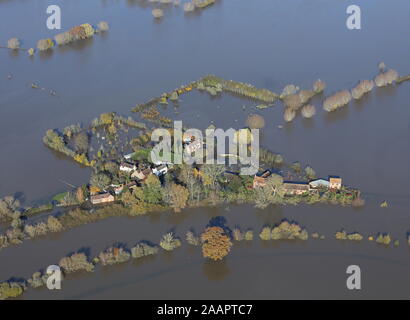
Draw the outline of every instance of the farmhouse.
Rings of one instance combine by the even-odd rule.
[[[342,186],[342,179],[340,177],[336,176],[330,176],[329,179],[329,189],[336,190],[340,190]]]
[[[91,202],[92,204],[96,204],[107,203],[115,201],[115,200],[114,196],[109,193],[102,193],[104,194],[100,194],[92,196],[91,197]]]

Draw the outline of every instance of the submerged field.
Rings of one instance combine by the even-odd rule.
[[[260,1],[257,5],[248,1],[219,1],[199,14],[186,15],[170,6],[161,21],[152,21],[151,6],[141,5],[142,1],[94,1],[62,4],[64,30],[88,21],[109,21],[111,28],[106,34],[29,58],[26,54],[0,50],[0,143],[3,155],[0,159],[0,197],[18,192],[25,204],[37,204],[68,188],[60,180],[76,185],[88,182],[91,171],[45,148],[41,140],[46,130],[80,122],[86,124],[103,112],[115,111],[124,116],[139,117],[129,111],[136,105],[208,74],[249,83],[279,93],[290,82],[306,89],[319,78],[327,82],[325,96],[344,88],[353,88],[358,80],[373,78],[380,61],[404,74],[410,74],[408,58],[410,23],[405,12],[410,6],[405,0],[389,4],[381,1],[357,1],[364,13],[362,31],[348,31],[345,26],[345,4],[334,1]],[[248,246],[235,247],[224,263],[210,264],[185,247],[175,253],[162,255],[136,268],[132,265],[114,267],[68,281],[61,293],[31,290],[23,298],[114,298],[254,298],[352,297],[345,285],[346,267],[350,264],[359,264],[367,281],[362,290],[354,295],[362,298],[391,297],[406,298],[409,281],[406,276],[410,258],[404,235],[410,230],[408,175],[410,159],[410,82],[396,87],[376,89],[361,100],[331,114],[324,112],[318,98],[311,100],[318,112],[313,119],[296,118],[290,125],[283,122],[283,106],[278,102],[273,108],[257,109],[259,103],[226,94],[211,99],[209,94],[197,92],[182,97],[177,108],[170,104],[162,111],[164,115],[202,129],[209,126],[242,128],[248,114],[254,111],[264,116],[266,125],[261,134],[261,144],[290,160],[314,167],[319,176],[340,175],[346,184],[362,190],[367,205],[360,210],[330,206],[269,207],[263,210],[242,206],[187,210],[179,214],[165,213],[131,219],[114,218],[80,227],[55,236],[27,242],[17,248],[10,247],[0,252],[0,279],[16,276],[30,276],[32,272],[83,246],[99,251],[116,241],[133,242],[141,238],[151,239],[174,228],[183,232],[191,226],[202,230],[212,216],[225,216],[230,224],[258,228],[265,223],[277,223],[283,218],[295,219],[312,231],[318,230],[329,238],[342,227],[368,235],[381,231],[390,232],[402,241],[399,248],[377,248],[374,243],[346,243],[310,240],[301,244],[284,243],[268,246],[258,242]],[[54,34],[45,27],[47,1],[37,0],[28,2],[15,0],[0,3],[0,43],[16,36],[29,45]],[[35,90],[30,87],[34,81],[47,90]],[[385,199],[390,204],[388,208],[378,207]],[[45,18],[39,19],[24,19],[29,14]],[[181,290],[165,290],[182,284]],[[387,19],[393,23],[379,23]]]

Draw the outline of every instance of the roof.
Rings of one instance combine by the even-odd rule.
[[[102,193],[104,194],[100,194],[92,196],[91,197],[92,200],[104,199],[110,197],[114,197],[109,193]]]
[[[126,162],[122,162],[120,166],[123,167],[132,168],[133,170],[134,166],[135,165]]]
[[[316,179],[309,182],[309,184],[313,186],[329,186],[329,181],[324,179]]]
[[[252,181],[262,183],[266,183],[266,178],[259,176],[254,176],[254,180]]]
[[[289,190],[310,190],[310,187],[308,183],[304,182],[299,182],[287,181],[289,182],[284,182],[284,187]]]

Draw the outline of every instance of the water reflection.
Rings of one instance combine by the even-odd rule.
[[[329,125],[347,118],[349,114],[349,105],[347,105],[340,108],[335,111],[329,112],[325,112],[325,114],[324,118],[326,123],[329,124]]]
[[[204,276],[209,280],[214,281],[219,281],[223,280],[231,273],[231,269],[228,265],[228,263],[226,259],[225,259],[221,261],[210,261],[208,260],[203,263],[203,267],[202,268]]]

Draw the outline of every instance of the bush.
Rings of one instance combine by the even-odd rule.
[[[108,31],[109,29],[109,25],[106,21],[102,21],[97,24],[98,30],[104,32],[104,31]]]
[[[14,298],[19,296],[23,293],[26,288],[25,284],[20,282],[6,282],[8,281],[0,283],[0,300],[2,300],[10,298]]]
[[[253,239],[253,232],[252,230],[248,230],[245,232],[244,239],[247,241],[252,241]]]
[[[16,38],[12,38],[8,40],[7,46],[10,50],[11,49],[15,50],[20,48],[20,41]]]
[[[27,281],[30,285],[33,288],[37,288],[42,286],[46,284],[45,283],[43,280],[43,277],[41,273],[42,272],[35,272],[30,279],[27,280]]]
[[[391,238],[389,233],[378,233],[378,234],[375,241],[380,244],[389,245],[391,241]]]
[[[132,248],[131,249],[131,254],[133,258],[140,258],[146,256],[153,255],[157,254],[159,250],[157,246],[152,246],[147,243],[143,242],[141,242],[137,244]]]
[[[264,226],[266,227],[263,227],[261,232],[259,236],[260,236],[261,239],[266,241],[267,240],[271,240],[271,228],[268,226]]]
[[[152,12],[153,17],[159,19],[157,18],[162,18],[164,14],[163,10],[161,9],[153,9]]]
[[[53,232],[59,232],[63,230],[63,227],[60,221],[56,218],[52,216],[49,216],[47,220],[47,227],[48,231]]]
[[[396,70],[390,69],[389,70],[383,73],[381,73],[375,77],[374,81],[377,87],[381,87],[385,86],[390,85],[395,81],[398,79],[398,74]]]
[[[348,104],[351,100],[351,95],[349,91],[345,90],[344,91],[340,91],[333,95],[325,99],[323,106],[324,110],[328,111],[329,112],[333,111],[339,108]]]
[[[365,94],[371,91],[374,87],[374,82],[371,80],[363,80],[358,83],[358,85],[351,90],[351,94],[354,99],[359,99]]]
[[[306,118],[310,118],[314,116],[316,112],[316,110],[314,106],[312,105],[306,105],[302,108],[301,112],[303,117]]]
[[[307,240],[308,238],[308,234],[306,230],[301,228],[296,222],[289,222],[285,220],[278,225],[273,228],[271,232],[271,239],[274,240],[294,240],[292,239]]]
[[[314,91],[308,90],[301,90],[298,95],[299,95],[302,104],[303,104],[307,103],[316,93]]]
[[[299,87],[296,86],[292,84],[285,86],[280,96],[281,99],[285,98],[285,97],[290,95],[294,95],[299,91]]]
[[[183,7],[185,12],[191,12],[195,10],[195,6],[194,3],[190,2],[186,2],[188,3],[184,3],[184,7]]]
[[[196,246],[198,246],[200,243],[200,239],[195,235],[193,231],[188,231],[186,234],[186,241],[190,244]]]
[[[247,126],[251,129],[260,129],[264,127],[265,125],[265,121],[263,117],[257,114],[250,114],[247,119],[246,122]]]
[[[171,232],[166,234],[161,238],[160,245],[163,249],[167,251],[171,251],[181,246],[181,242],[179,239],[175,238],[174,239],[174,234]]]
[[[67,257],[63,257],[59,262],[59,266],[64,269],[65,273],[70,273],[83,270],[88,272],[92,272],[94,269],[94,265],[90,262],[88,260],[87,256],[83,253],[75,253]]]
[[[65,45],[69,43],[73,40],[69,32],[65,32],[55,35],[54,39],[58,45]]]
[[[233,239],[236,241],[242,241],[244,238],[244,236],[242,232],[239,227],[237,227],[233,229]]]
[[[302,101],[301,96],[298,94],[287,95],[283,100],[283,102],[287,108],[289,108],[295,110],[299,109],[302,105],[303,104]]]
[[[284,120],[287,122],[289,122],[293,121],[296,116],[296,113],[294,109],[290,108],[286,108],[284,114]]]
[[[109,247],[109,248],[102,252],[98,255],[99,260],[103,266],[108,265],[123,263],[129,260],[131,255],[130,254],[127,250],[121,247]]]
[[[326,83],[322,81],[320,79],[316,81],[313,85],[313,89],[317,94],[321,93],[325,90],[326,86]]]
[[[40,51],[45,51],[52,48],[54,45],[54,43],[52,39],[42,39],[37,42],[37,49]]]

